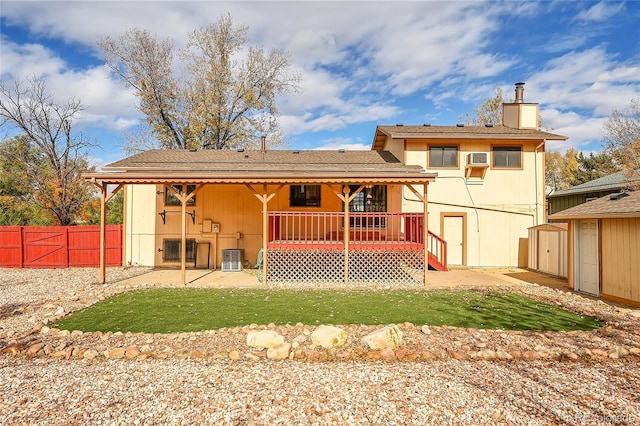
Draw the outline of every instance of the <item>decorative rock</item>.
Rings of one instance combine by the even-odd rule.
[[[321,325],[311,334],[312,344],[326,348],[336,348],[344,345],[348,335],[346,331],[340,328],[332,326]]]
[[[386,348],[381,350],[380,351],[380,357],[384,360],[390,361],[396,359],[396,355],[394,350],[390,348]]]
[[[261,358],[251,353],[245,353],[244,356],[245,359],[252,361],[257,361]]]
[[[46,326],[44,326],[40,329],[40,333],[44,335],[46,335],[50,332],[50,328]]]
[[[635,348],[630,348],[629,351],[630,354],[639,355],[640,353],[640,348],[634,347]]]
[[[285,342],[272,347],[267,350],[267,358],[274,360],[282,360],[288,358],[291,348],[291,343]]]
[[[117,349],[106,350],[104,354],[107,359],[120,359],[124,357],[125,355],[125,349],[123,348],[115,348]]]
[[[496,358],[496,354],[495,351],[489,349],[485,349],[478,352],[478,358],[486,360],[494,359]]]
[[[502,350],[498,350],[497,352],[496,350],[496,356],[498,359],[507,360],[513,359],[513,356],[507,352]]]
[[[607,351],[604,350],[599,348],[595,348],[590,350],[593,355],[603,357],[607,357],[608,355]]]
[[[134,359],[141,354],[141,352],[139,348],[134,346],[130,346],[125,349],[125,355],[124,353],[125,358],[129,360]]]
[[[239,351],[235,350],[233,350],[229,352],[229,359],[235,360],[239,360],[241,357]]]
[[[41,343],[35,343],[29,347],[27,351],[27,355],[35,355],[45,346]]]
[[[403,332],[395,325],[393,326],[387,326],[379,330],[373,332],[363,337],[361,341],[372,350],[391,349],[395,350],[402,346],[403,340]]]
[[[429,326],[427,325],[423,325],[421,328],[421,332],[426,335],[430,335],[431,334],[431,330]]]
[[[96,350],[92,349],[89,349],[85,351],[83,355],[83,358],[88,360],[92,360],[98,356],[99,356],[99,354]]]
[[[274,331],[270,330],[262,330],[255,332],[249,332],[247,335],[247,345],[251,347],[266,348],[272,348],[281,344],[284,343],[284,337],[278,333]]]
[[[448,352],[450,356],[454,359],[459,360],[464,360],[468,358],[467,354],[461,351],[451,350],[448,351]]]

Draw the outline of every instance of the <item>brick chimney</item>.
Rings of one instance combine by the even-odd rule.
[[[539,129],[539,104],[535,103],[524,103],[524,82],[515,83],[515,101],[512,103],[503,103],[503,125],[507,127],[522,129]]]

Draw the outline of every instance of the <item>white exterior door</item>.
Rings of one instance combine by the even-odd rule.
[[[598,296],[599,292],[598,267],[598,251],[597,228],[597,220],[579,220],[576,225],[578,240],[576,249],[576,290]]]
[[[447,244],[447,263],[450,265],[462,265],[464,257],[463,255],[464,245],[464,231],[463,233],[464,219],[460,216],[444,216],[444,223],[443,236]]]

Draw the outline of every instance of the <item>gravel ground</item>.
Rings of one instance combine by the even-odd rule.
[[[609,325],[600,331],[563,333],[501,332],[432,327],[426,335],[418,325],[402,324],[408,351],[420,354],[420,348],[436,356],[425,362],[421,354],[416,361],[378,361],[368,353],[358,356],[359,328],[348,331],[357,336],[344,351],[355,356],[323,361],[295,360],[273,361],[256,356],[234,360],[224,356],[246,336],[247,328],[184,335],[98,335],[87,333],[74,336],[43,335],[41,327],[50,319],[79,309],[124,289],[113,282],[106,286],[97,285],[98,275],[95,269],[43,270],[0,269],[0,352],[13,343],[40,341],[54,345],[65,339],[66,347],[100,345],[167,347],[168,359],[138,357],[132,360],[97,357],[90,360],[70,355],[68,359],[42,355],[32,356],[22,352],[0,355],[0,424],[231,424],[235,425],[290,424],[418,424],[543,424],[640,424],[640,372],[638,368],[640,341],[640,318],[638,311],[612,306],[578,296],[533,285],[509,288],[545,300],[554,301],[571,310],[599,315]],[[491,349],[524,353],[527,348],[539,356],[484,360],[472,355]],[[114,281],[145,271],[135,268],[110,270],[107,276]],[[290,337],[304,335],[305,325],[274,329]],[[188,357],[195,346],[201,353],[221,356]]]

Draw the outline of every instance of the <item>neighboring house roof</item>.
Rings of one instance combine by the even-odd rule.
[[[621,171],[572,187],[567,189],[556,191],[548,196],[550,198],[558,197],[577,194],[606,191],[617,190],[624,188],[634,181],[628,179],[623,171]]]
[[[640,191],[631,191],[623,193],[610,194],[595,200],[578,205],[549,216],[550,219],[561,219],[606,218],[640,217]]]
[[[275,183],[285,180],[289,182],[344,182],[349,181],[421,183],[434,180],[436,174],[424,172],[423,167],[404,164],[387,151],[305,150],[268,150],[264,152],[257,150],[167,150],[156,149],[143,152],[105,166],[102,172],[87,174],[86,178],[107,182],[130,183],[177,182],[264,183]]]
[[[385,140],[389,137],[393,139],[460,139],[523,140],[564,140],[568,139],[567,137],[538,130],[532,129],[520,129],[503,126],[442,126],[420,125],[381,125],[376,128],[372,149],[381,149]]]

